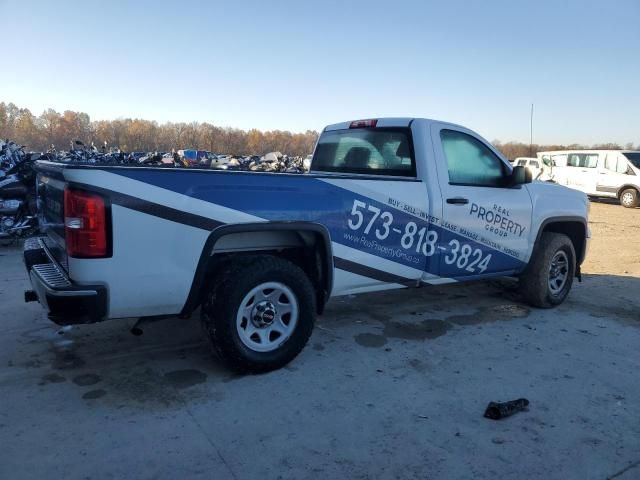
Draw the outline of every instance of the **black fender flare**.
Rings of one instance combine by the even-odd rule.
[[[196,269],[190,290],[184,306],[180,314],[181,317],[188,317],[197,308],[201,301],[209,267],[211,261],[213,261],[215,244],[226,235],[240,233],[263,232],[281,232],[285,231],[298,233],[303,232],[313,233],[320,236],[324,247],[321,258],[323,271],[321,272],[322,288],[324,292],[323,298],[319,298],[318,307],[319,314],[323,309],[331,294],[333,286],[334,266],[331,240],[329,232],[325,226],[316,222],[296,221],[275,222],[262,222],[235,224],[222,225],[211,231],[203,247]]]
[[[550,217],[542,221],[538,229],[533,247],[535,249],[539,243],[541,237],[547,227],[552,224],[561,223],[580,223],[584,228],[584,242],[581,251],[576,251],[577,259],[577,271],[584,260],[586,250],[586,246],[588,230],[588,224],[585,218],[577,216],[558,216],[556,217]]]

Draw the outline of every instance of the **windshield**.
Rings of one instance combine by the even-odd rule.
[[[623,152],[623,154],[635,167],[640,169],[640,152]]]

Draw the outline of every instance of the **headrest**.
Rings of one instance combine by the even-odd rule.
[[[344,162],[346,166],[354,168],[367,168],[368,166],[371,152],[368,148],[364,147],[351,147],[347,153],[344,158]]]
[[[406,158],[411,156],[410,148],[409,147],[409,143],[406,141],[402,141],[398,146],[396,151],[396,155],[397,157]]]

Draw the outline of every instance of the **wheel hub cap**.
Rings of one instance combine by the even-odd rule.
[[[272,302],[268,301],[261,301],[253,308],[251,320],[256,327],[261,328],[271,325],[276,317],[277,313],[276,307]]]
[[[564,251],[558,251],[552,259],[549,270],[548,286],[552,294],[555,295],[559,294],[566,285],[569,275],[569,262],[568,257]]]
[[[280,282],[265,282],[256,286],[248,292],[240,303],[236,317],[236,328],[240,340],[246,347],[258,352],[268,352],[278,349],[293,333],[298,323],[299,309],[298,300],[292,289]]]

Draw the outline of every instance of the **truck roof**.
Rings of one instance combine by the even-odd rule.
[[[371,120],[377,120],[376,127],[408,127],[413,121],[419,121],[427,125],[434,123],[442,123],[461,128],[465,128],[454,123],[431,119],[416,117],[376,117],[378,118],[371,117],[373,118],[362,120],[364,119],[356,119],[332,124],[325,127],[324,131],[331,131],[336,130],[349,129],[352,122],[355,122]]]

